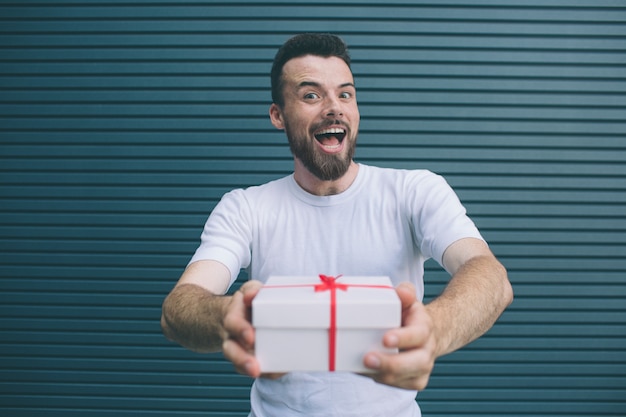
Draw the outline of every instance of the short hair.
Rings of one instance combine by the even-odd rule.
[[[326,33],[304,33],[296,35],[289,39],[280,47],[275,56],[271,71],[271,92],[273,102],[282,107],[284,103],[282,91],[283,87],[282,71],[284,66],[289,60],[307,55],[311,55],[323,57],[337,57],[343,60],[350,69],[351,60],[346,43],[339,37],[335,35]]]

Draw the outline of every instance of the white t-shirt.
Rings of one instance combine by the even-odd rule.
[[[483,239],[456,195],[443,178],[425,170],[401,170],[381,168],[360,164],[358,174],[352,185],[344,193],[328,196],[315,196],[300,188],[291,175],[260,186],[234,190],[224,195],[206,222],[199,247],[190,262],[211,259],[225,264],[231,272],[231,285],[242,268],[246,268],[251,279],[266,281],[270,275],[387,275],[395,285],[407,280],[416,286],[419,300],[423,298],[423,263],[431,257],[441,264],[444,252],[449,245],[462,238],[471,237]],[[377,416],[415,417],[421,414],[415,400],[416,392],[389,387],[355,374],[322,372],[318,373],[290,373],[277,380],[256,379],[251,391],[251,416],[261,417],[308,416],[372,417]]]

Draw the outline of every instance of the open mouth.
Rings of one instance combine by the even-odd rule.
[[[339,147],[346,135],[345,129],[333,127],[334,128],[327,128],[319,131],[315,133],[315,137],[318,142],[323,146],[330,149],[332,148]]]

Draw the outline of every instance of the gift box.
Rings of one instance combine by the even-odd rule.
[[[381,344],[384,332],[401,326],[401,304],[389,278],[380,276],[348,276],[332,277],[321,275],[316,277],[271,276],[254,299],[252,305],[252,323],[255,328],[255,354],[263,372],[318,371],[337,371],[370,372],[363,364],[363,356],[370,351],[397,352],[397,349],[388,349]]]

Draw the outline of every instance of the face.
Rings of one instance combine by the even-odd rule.
[[[344,61],[336,57],[323,57],[309,55],[289,60],[283,68],[283,89],[284,105],[280,107],[273,103],[270,109],[270,116],[274,126],[285,131],[293,154],[311,174],[323,181],[333,181],[344,175],[348,169],[354,155],[360,118],[356,98],[356,93],[352,73]]]

